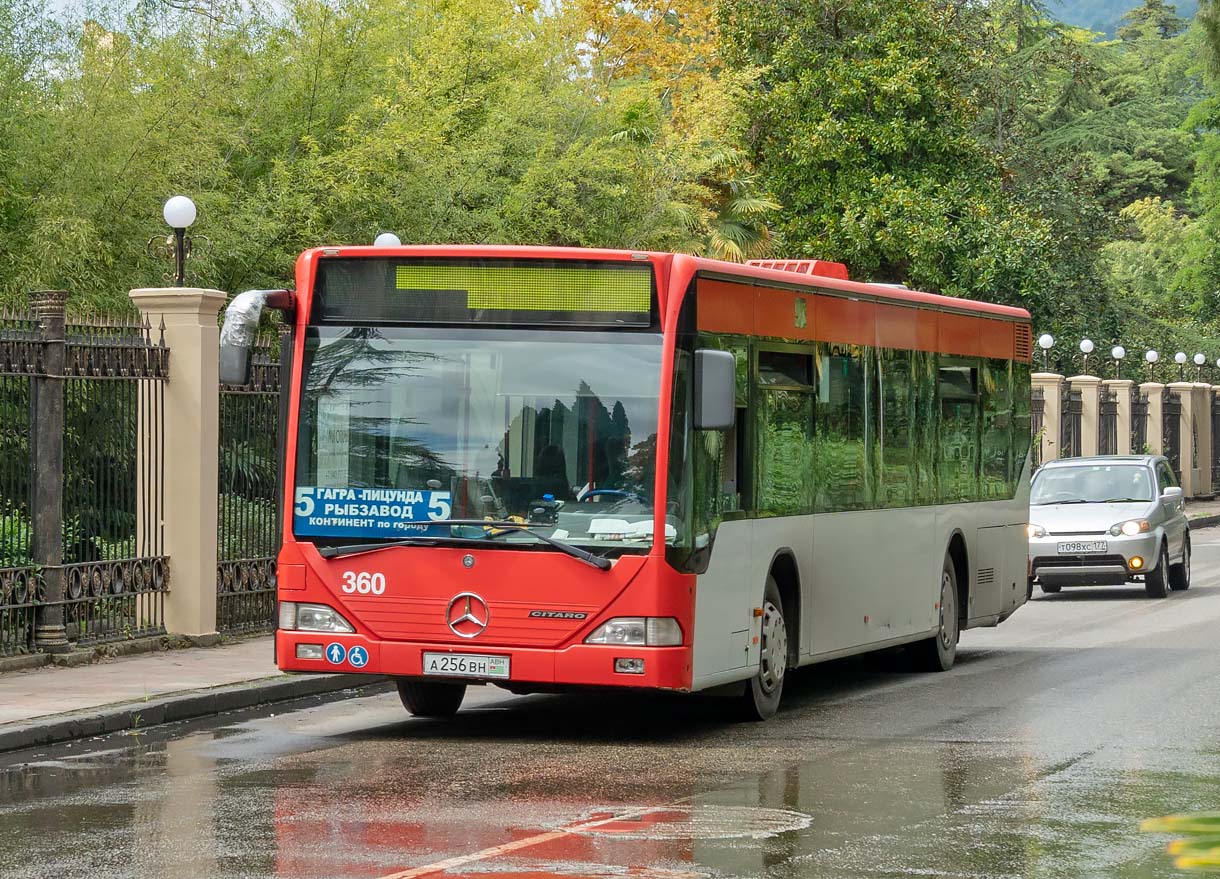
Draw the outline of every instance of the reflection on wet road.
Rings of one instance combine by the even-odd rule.
[[[999,629],[966,633],[957,669],[946,675],[912,675],[895,655],[825,665],[801,672],[780,715],[765,725],[728,724],[715,701],[594,697],[513,697],[493,689],[475,691],[468,710],[450,722],[409,721],[392,694],[283,707],[9,756],[0,765],[0,875],[7,877],[432,877],[685,879],[689,877],[1139,877],[1175,875],[1156,838],[1137,833],[1139,818],[1178,810],[1220,807],[1220,707],[1213,695],[1220,672],[1220,547],[1203,531],[1195,541],[1196,584],[1189,592],[1152,602],[1139,587],[1068,592],[1039,598]]]

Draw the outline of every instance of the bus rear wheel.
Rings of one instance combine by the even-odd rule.
[[[951,669],[955,661],[959,637],[958,597],[955,566],[951,557],[946,555],[942,569],[941,585],[938,606],[938,628],[936,634],[913,645],[913,657],[918,670],[938,672]]]
[[[745,720],[759,721],[768,719],[776,713],[781,700],[785,675],[788,668],[789,648],[788,633],[783,604],[778,585],[773,576],[768,576],[764,597],[760,641],[760,661],[758,673],[747,682],[740,706],[740,714]]]
[[[402,704],[411,715],[419,717],[450,717],[458,711],[464,698],[467,685],[445,682],[423,681],[408,678],[395,681]]]

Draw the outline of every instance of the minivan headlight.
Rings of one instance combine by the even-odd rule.
[[[1032,523],[1027,525],[1027,534],[1029,538],[1041,538],[1047,536],[1047,532],[1041,525],[1033,524]]]
[[[1122,535],[1131,536],[1151,531],[1151,523],[1146,519],[1138,519],[1134,520],[1129,520],[1115,524],[1109,529],[1109,533],[1113,536],[1118,536]]]

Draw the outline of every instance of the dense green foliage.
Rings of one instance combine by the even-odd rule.
[[[1056,337],[1207,350],[1220,335],[1220,54],[1220,14],[1211,0],[1199,6],[1144,0],[1092,4],[1093,12],[1114,16],[1113,39],[1058,22],[1056,14],[1080,23],[1083,7],[1032,0],[633,0],[386,0],[293,0],[269,7],[240,0],[114,0],[117,6],[52,12],[33,0],[0,0],[0,299],[19,301],[32,287],[70,287],[77,303],[120,303],[127,288],[160,282],[168,263],[148,248],[149,236],[164,235],[159,209],[167,195],[184,191],[199,203],[191,280],[226,290],[287,283],[298,251],[321,243],[369,241],[384,228],[408,242],[511,242],[689,250],[737,260],[760,255],[810,255],[845,261],[853,276],[1027,306]]]

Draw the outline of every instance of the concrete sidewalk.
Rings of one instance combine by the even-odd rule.
[[[262,704],[358,687],[384,686],[384,678],[367,675],[302,675],[281,673],[272,662],[272,636],[263,636],[215,647],[182,649],[121,657],[75,668],[46,667],[0,675],[0,752],[196,717]]]
[[[1220,497],[1211,499],[1187,499],[1186,504],[1186,513],[1192,527],[1209,527],[1220,523]]]

